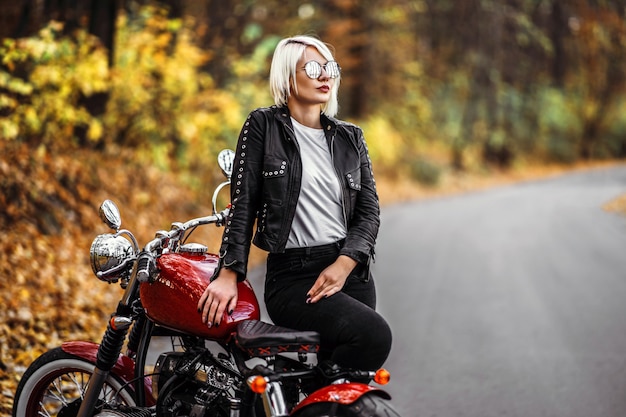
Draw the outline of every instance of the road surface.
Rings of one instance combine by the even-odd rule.
[[[374,270],[379,294],[379,309],[392,325],[395,342],[387,366],[393,376],[388,388],[394,398],[394,404],[404,417],[437,416],[611,417],[626,416],[626,217],[602,210],[603,205],[626,192],[626,166],[572,174],[557,178],[497,188],[484,192],[384,207]]]

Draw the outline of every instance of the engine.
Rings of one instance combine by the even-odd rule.
[[[181,417],[228,416],[231,410],[239,406],[239,397],[237,393],[242,384],[242,379],[232,362],[227,357],[216,357],[206,350],[200,353],[184,352],[172,352],[161,354],[156,364],[153,379],[153,394],[157,400],[156,412],[158,416],[169,417]]]

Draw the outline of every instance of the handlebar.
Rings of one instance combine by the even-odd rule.
[[[177,243],[183,239],[187,231],[202,225],[213,224],[219,226],[223,225],[229,213],[229,207],[219,213],[190,220],[184,223],[177,222],[173,223],[170,231],[160,231],[156,233],[156,237],[145,245],[144,249],[135,257],[125,260],[122,264],[115,268],[106,272],[108,274],[113,274],[126,268],[129,262],[137,261],[136,277],[139,282],[148,282],[151,278],[156,270],[155,256],[164,248],[174,249]]]
[[[223,225],[225,220],[229,212],[228,208],[216,214],[190,220],[184,223],[173,223],[171,231],[159,231],[154,239],[146,244],[143,251],[153,252],[169,246],[171,242],[176,242],[182,240],[186,231],[202,225],[213,224],[219,226]]]

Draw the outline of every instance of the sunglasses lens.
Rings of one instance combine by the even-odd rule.
[[[312,79],[318,79],[321,74],[322,67],[321,66],[318,62],[314,61],[310,61],[306,63],[304,68],[307,76]]]
[[[325,69],[327,73],[330,78],[336,78],[339,76],[340,72],[340,68],[336,61],[330,61],[326,63],[325,68]]]

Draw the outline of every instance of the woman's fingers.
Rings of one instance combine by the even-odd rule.
[[[198,311],[201,312],[202,320],[208,327],[219,326],[223,317],[225,312],[232,314],[236,306],[238,297],[237,290],[237,282],[236,275],[226,272],[210,283],[201,297],[198,304]]]
[[[334,263],[323,271],[307,294],[308,297],[306,301],[308,303],[315,303],[324,298],[330,297],[340,291],[343,287],[349,273],[344,271],[344,269],[339,267],[336,262]]]
[[[356,261],[349,257],[344,255],[340,255],[335,262],[322,271],[322,272],[312,287],[307,294],[307,303],[314,303],[319,301],[320,299],[329,297],[341,291],[345,284],[347,278],[356,265]]]
[[[213,297],[209,296],[204,304],[202,311],[202,320],[207,326],[211,327],[213,320],[214,315],[211,312],[212,309],[214,314],[214,307],[212,306],[216,303],[214,303]]]

